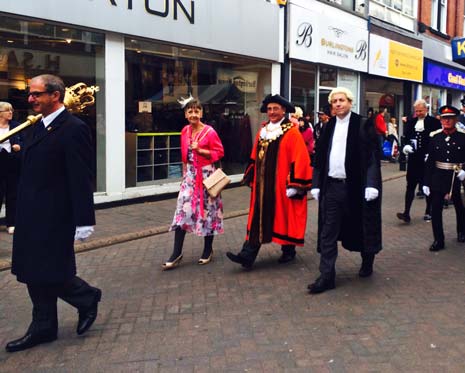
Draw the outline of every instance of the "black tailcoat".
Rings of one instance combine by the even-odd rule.
[[[355,113],[351,113],[348,132],[345,159],[346,181],[349,189],[350,205],[350,214],[343,219],[341,233],[339,238],[344,248],[353,251],[362,251],[366,253],[378,253],[382,248],[381,209],[382,185],[380,166],[380,156],[374,124],[372,120],[364,121],[361,116]],[[321,227],[324,225],[323,216],[320,212],[324,207],[324,203],[329,167],[329,158],[336,121],[336,117],[332,117],[326,125],[321,135],[316,156],[313,177],[313,188],[320,188],[318,234],[320,240]],[[376,188],[379,192],[379,197],[373,201],[367,202],[364,197],[366,187]]]
[[[20,282],[35,284],[61,283],[71,279],[76,273],[74,246],[74,235],[76,226],[89,226],[95,224],[92,183],[93,177],[92,163],[93,157],[90,132],[86,124],[65,110],[47,127],[47,131],[34,139],[32,130],[26,135],[22,167],[18,191],[16,225],[13,243],[12,271]],[[38,122],[35,126],[44,124]]]

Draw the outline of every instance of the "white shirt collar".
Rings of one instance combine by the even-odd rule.
[[[54,112],[43,118],[42,120],[44,124],[45,128],[52,123],[55,118],[65,110],[65,106],[64,105],[62,106]]]

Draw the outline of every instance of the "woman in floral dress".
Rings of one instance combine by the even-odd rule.
[[[202,265],[207,264],[211,261],[213,253],[212,246],[214,235],[223,233],[223,205],[220,194],[217,198],[210,197],[203,185],[202,181],[215,171],[214,163],[222,158],[224,154],[223,146],[215,130],[201,121],[203,110],[199,100],[191,99],[184,108],[185,116],[189,123],[181,131],[181,149],[183,165],[183,178],[178,196],[176,209],[170,230],[175,232],[173,253],[163,265],[164,270],[175,268],[180,262],[183,256],[182,251],[184,238],[187,231],[204,237],[204,249],[198,263]]]

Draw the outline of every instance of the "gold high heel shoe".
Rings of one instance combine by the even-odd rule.
[[[213,249],[212,252],[211,252],[209,257],[206,259],[201,258],[198,260],[198,264],[201,265],[205,265],[212,261],[213,253]]]
[[[163,270],[167,270],[172,269],[178,266],[180,263],[183,257],[183,255],[181,254],[175,259],[171,262],[167,262],[163,263],[162,268]]]

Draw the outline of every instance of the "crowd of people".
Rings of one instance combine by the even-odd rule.
[[[281,246],[282,253],[277,262],[283,264],[295,260],[297,248],[304,246],[307,221],[307,192],[318,202],[317,250],[320,256],[319,275],[308,287],[309,294],[318,294],[335,288],[338,241],[346,250],[359,252],[361,257],[360,277],[372,276],[376,256],[382,249],[382,224],[381,217],[382,195],[381,163],[384,141],[399,142],[395,118],[386,118],[388,111],[369,112],[366,118],[352,111],[354,97],[350,90],[338,86],[329,93],[328,104],[318,111],[318,121],[313,127],[302,110],[280,95],[266,95],[259,110],[268,117],[257,131],[242,183],[250,187],[250,204],[244,243],[239,251],[226,253],[227,258],[249,270],[253,267],[262,245],[273,242]],[[97,317],[102,291],[77,276],[74,241],[87,239],[93,232],[95,221],[92,187],[93,178],[91,136],[87,126],[67,111],[64,105],[65,85],[58,76],[41,75],[31,79],[28,100],[34,113],[41,115],[41,120],[31,128],[0,144],[1,199],[6,198],[6,224],[13,235],[12,272],[19,282],[26,284],[32,306],[32,320],[24,336],[5,345],[8,352],[21,351],[56,339],[58,330],[57,299],[61,298],[78,310],[77,334],[83,334],[91,327]],[[405,125],[406,143],[402,150],[408,157],[407,186],[404,211],[396,216],[404,222],[411,223],[410,209],[418,184],[426,196],[425,220],[432,220],[434,241],[429,250],[436,251],[446,248],[441,218],[445,199],[453,201],[457,216],[457,241],[465,242],[465,209],[460,195],[461,181],[465,180],[465,131],[458,125],[460,110],[448,105],[439,108],[440,121],[428,116],[426,101],[419,100],[414,103],[415,115]],[[202,182],[215,173],[224,153],[223,145],[215,129],[202,121],[203,107],[199,101],[192,97],[182,102],[186,123],[181,133],[182,181],[170,230],[174,232],[173,253],[162,265],[162,270],[171,270],[179,266],[183,257],[183,244],[187,231],[204,238],[204,246],[198,260],[198,265],[206,265],[212,262],[214,236],[224,232],[222,194],[212,196]],[[0,102],[0,135],[18,124],[12,122],[13,108],[8,103]]]

